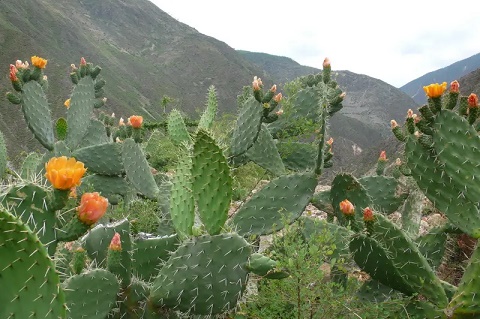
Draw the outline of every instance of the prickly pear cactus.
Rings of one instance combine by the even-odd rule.
[[[184,312],[205,315],[213,315],[228,311],[235,307],[245,288],[248,272],[246,268],[251,251],[251,246],[241,237],[234,233],[225,233],[219,235],[211,236],[207,235],[198,237],[181,245],[171,256],[159,273],[158,278],[154,281],[150,296],[152,302],[160,306],[164,305]]]
[[[65,318],[66,310],[64,293],[60,286],[60,280],[53,263],[39,239],[22,221],[6,211],[0,210],[0,266],[1,270],[0,285],[0,318],[12,319],[17,318],[41,318],[52,319]]]

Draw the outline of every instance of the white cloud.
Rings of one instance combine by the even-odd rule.
[[[236,49],[260,52],[290,57],[301,64],[321,68],[324,57],[328,56],[331,60],[334,69],[345,70],[369,75],[396,86],[400,86],[424,74],[480,52],[480,7],[477,0],[455,2],[443,0],[433,1],[410,0],[398,1],[370,0],[360,1],[352,0],[317,2],[303,0],[289,1],[231,1],[209,0],[200,1],[170,0],[150,0],[173,17],[205,34],[224,42]]]

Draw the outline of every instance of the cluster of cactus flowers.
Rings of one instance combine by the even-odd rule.
[[[407,312],[419,318],[470,318],[480,314],[480,304],[476,292],[480,260],[477,248],[458,288],[439,279],[434,272],[442,257],[447,232],[461,231],[475,238],[480,237],[480,215],[478,211],[478,159],[474,156],[479,148],[478,100],[475,95],[460,97],[458,82],[454,82],[445,96],[446,83],[427,86],[428,104],[419,109],[420,117],[409,111],[403,128],[392,120],[392,133],[405,144],[405,159],[396,161],[396,177],[384,176],[388,161],[385,152],[380,153],[375,176],[356,178],[348,174],[336,175],[330,191],[313,195],[323,169],[332,166],[333,139],[328,138],[328,119],[341,109],[345,94],[331,78],[330,60],[326,59],[322,73],[301,78],[302,87],[290,100],[294,108],[287,118],[279,106],[283,97],[275,85],[265,92],[260,78],[254,77],[250,98],[243,101],[227,148],[221,147],[210,132],[217,109],[215,88],[209,88],[206,107],[194,131],[190,130],[178,110],[170,112],[166,125],[169,137],[183,152],[174,177],[167,188],[152,173],[140,144],[143,140],[143,117],[131,116],[126,123],[102,112],[92,117],[107,101],[102,96],[104,80],[97,78],[101,70],[82,59],[78,68],[72,64],[71,79],[75,86],[71,97],[65,102],[67,117],[56,121],[57,142],[45,94],[49,82],[42,72],[48,61],[35,56],[29,65],[20,61],[10,67],[10,77],[15,92],[6,93],[10,102],[21,105],[28,127],[49,152],[37,162],[52,187],[25,181],[10,187],[0,198],[4,208],[0,212],[0,281],[12,289],[0,293],[0,303],[9,305],[0,314],[8,319],[27,317],[33,313],[42,318],[166,318],[175,312],[211,316],[233,310],[242,296],[250,273],[273,279],[287,277],[268,256],[255,253],[249,238],[272,233],[299,219],[308,203],[331,208],[327,221],[313,226],[316,232],[328,227],[338,238],[336,257],[351,255],[358,266],[371,275],[371,286],[384,285],[413,298]],[[167,210],[174,232],[140,236],[131,235],[129,220],[96,225],[110,205],[133,193],[155,200]],[[230,220],[228,214],[232,193],[231,168],[253,161],[277,177],[241,206]],[[402,195],[396,192],[401,174],[414,179],[422,192],[448,217],[451,224],[421,237],[414,221],[420,212],[419,190]],[[308,118],[318,125],[316,145],[313,151],[304,143],[294,143],[295,149],[288,154],[282,152],[282,138],[295,118]],[[384,216],[400,208],[402,215],[402,230]],[[42,280],[31,280],[42,274]]]

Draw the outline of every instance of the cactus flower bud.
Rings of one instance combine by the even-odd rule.
[[[134,128],[139,128],[141,127],[143,122],[143,117],[141,116],[137,116],[133,115],[129,117],[128,120],[127,124],[131,125]]]
[[[327,68],[331,67],[330,61],[328,57],[324,59],[323,64],[323,68]]]
[[[252,86],[254,91],[259,91],[261,88],[263,84],[260,78],[257,78],[257,76],[255,76],[253,82],[252,81]]]
[[[273,85],[270,90],[271,92],[275,93],[277,89],[276,85]]]
[[[398,127],[398,123],[394,120],[393,119],[390,121],[391,127],[391,129],[393,129],[397,127]]]
[[[81,198],[80,206],[77,207],[77,215],[79,220],[86,225],[91,225],[97,222],[105,213],[107,209],[108,205],[108,200],[100,195],[97,191],[92,193],[84,193]]]
[[[66,100],[65,99],[64,105],[68,110],[70,107],[71,98],[70,100],[70,98]]]
[[[478,98],[476,94],[472,93],[468,96],[468,107],[471,108],[478,108]]]
[[[429,98],[437,98],[441,96],[444,92],[446,90],[447,84],[448,83],[444,82],[441,84],[436,83],[425,86],[423,88],[426,94]]]
[[[339,206],[342,213],[347,216],[352,216],[355,214],[355,210],[354,206],[351,202],[346,199],[344,201],[340,202]]]
[[[84,57],[81,57],[80,62],[81,67],[83,64],[83,66],[86,65],[86,61]]]
[[[12,64],[10,64],[10,72],[9,76],[11,81],[14,82],[18,81],[18,79],[17,75],[18,71],[16,67]]]
[[[113,237],[109,246],[109,250],[120,251],[122,250],[120,233],[116,232]]]
[[[379,159],[377,160],[382,161],[387,161],[386,153],[385,150],[382,150],[379,156]]]
[[[47,60],[37,56],[32,56],[31,59],[32,65],[40,69],[44,69],[45,68],[47,64]]]
[[[273,99],[276,103],[280,103],[280,102],[282,99],[283,98],[282,93],[279,93],[273,97]]]
[[[451,82],[450,87],[450,92],[453,93],[459,93],[459,82],[456,80],[455,80]]]
[[[28,68],[29,64],[27,61],[23,62],[21,60],[17,60],[15,65],[17,69],[24,69]]]
[[[123,117],[121,117],[119,121],[119,124],[117,125],[121,126],[125,126],[125,123]]]
[[[374,221],[374,215],[372,209],[368,207],[366,207],[363,212],[363,218],[365,222],[370,222]]]
[[[75,186],[79,186],[81,182],[81,179],[87,170],[82,162],[76,161],[75,158],[68,158],[65,156],[60,157],[54,157],[49,160],[45,165],[45,169],[46,171],[45,176],[50,182],[54,188],[61,190],[68,190]]]

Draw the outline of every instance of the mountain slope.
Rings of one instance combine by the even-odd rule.
[[[217,87],[220,112],[236,112],[235,98],[243,86],[251,82],[254,75],[261,74],[261,70],[241,57],[237,52],[222,42],[199,33],[194,29],[174,19],[147,0],[1,0],[0,5],[0,68],[4,74],[0,80],[0,97],[11,88],[8,78],[8,65],[18,59],[29,60],[33,54],[49,59],[45,74],[49,76],[50,87],[48,95],[55,119],[64,114],[63,100],[67,99],[72,87],[68,76],[70,63],[78,64],[81,56],[103,68],[102,76],[106,79],[105,94],[108,100],[105,110],[124,117],[134,114],[144,115],[146,119],[161,118],[163,110],[159,107],[163,96],[167,95],[176,99],[178,107],[192,115],[203,106],[208,87],[213,84]],[[0,123],[8,141],[10,156],[22,150],[42,149],[31,137],[19,110],[2,98],[0,102]]]
[[[461,60],[443,68],[430,72],[416,79],[409,82],[401,87],[400,89],[415,100],[419,105],[426,104],[426,97],[422,87],[434,83],[439,83],[446,82],[449,84],[451,81],[460,79],[463,76],[479,68],[480,68],[480,53],[479,53],[468,58]]]

